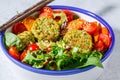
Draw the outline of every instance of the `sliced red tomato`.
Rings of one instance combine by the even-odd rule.
[[[95,22],[91,22],[89,23],[84,27],[83,28],[86,32],[90,34],[94,34],[97,28],[97,23]]]
[[[94,41],[95,42],[97,42],[99,39],[99,35],[101,32],[102,27],[100,23],[98,23],[97,28],[93,35]]]
[[[109,47],[111,42],[111,37],[110,39],[109,35],[102,33],[99,35],[99,40],[103,41],[105,45],[106,49],[107,48]]]
[[[48,17],[53,19],[53,14],[51,13],[44,12],[40,14],[39,17],[39,18],[44,17]]]
[[[18,60],[20,59],[20,55],[16,48],[14,46],[10,46],[9,50],[8,48],[8,53],[14,58]]]
[[[19,23],[14,24],[12,29],[13,33],[17,34],[27,30],[25,26],[22,22],[17,22]]]
[[[46,6],[44,7],[43,8],[40,12],[39,18],[42,17],[49,17],[53,19],[53,12],[52,8]]]
[[[53,13],[53,12],[52,8],[51,8],[47,6],[43,7],[42,11],[45,12],[49,13]]]
[[[31,51],[39,50],[40,49],[38,45],[36,44],[29,44],[27,49]]]
[[[23,52],[20,56],[20,60],[22,61],[25,57],[27,53],[27,50],[23,51]]]
[[[99,51],[102,52],[105,48],[104,44],[100,39],[99,41],[95,43],[94,48],[94,49]]]

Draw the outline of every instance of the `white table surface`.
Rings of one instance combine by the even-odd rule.
[[[112,27],[115,33],[116,41],[116,43],[112,53],[112,56],[105,69],[103,73],[97,80],[120,80],[120,35],[119,37],[120,33],[120,1],[118,0],[56,0],[49,5],[67,5],[82,8],[93,12],[99,15],[107,21]],[[7,21],[8,20],[12,17],[19,12],[23,11],[36,3],[41,0],[1,0],[0,3],[0,25]],[[0,47],[0,80],[18,80],[17,77],[14,76],[14,79],[12,73],[10,72],[11,70],[10,64],[12,64],[6,56],[2,52]],[[23,79],[18,79],[21,80]],[[27,74],[26,75],[27,77]]]

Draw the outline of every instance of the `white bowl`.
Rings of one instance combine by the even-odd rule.
[[[85,68],[79,69],[66,70],[60,71],[55,71],[39,69],[34,68],[30,66],[24,64],[10,56],[7,51],[4,45],[3,40],[3,36],[4,32],[3,31],[1,35],[0,33],[0,46],[7,57],[13,62],[15,63],[10,63],[13,70],[12,71],[13,73],[11,74],[15,75],[22,80],[89,80],[87,79],[92,80],[96,80],[104,70],[104,69],[99,68],[94,66],[90,66]],[[114,46],[115,38],[114,33],[111,27],[107,22],[97,15],[93,13],[83,9],[73,7],[69,6],[65,6],[53,5],[55,6],[50,6],[51,8],[56,9],[66,9],[70,10],[79,15],[80,15],[80,17],[88,21],[96,21],[100,23],[108,29],[110,33],[112,40],[111,44],[109,48],[103,57],[101,61],[102,61],[103,66],[106,67],[106,64],[109,60],[112,50]],[[19,66],[21,67],[18,67]]]

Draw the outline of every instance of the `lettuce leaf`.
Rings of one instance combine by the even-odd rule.
[[[4,43],[7,49],[8,48],[11,46],[17,47],[16,48],[19,52],[20,50],[21,45],[22,47],[22,43],[20,39],[14,34],[10,32],[6,32],[3,39],[4,39]]]
[[[95,51],[92,51],[90,55],[87,57],[83,56],[85,57],[82,56],[81,58],[84,59],[86,58],[86,62],[82,65],[76,68],[80,68],[92,65],[97,66],[101,68],[103,68],[103,66],[101,62],[102,55],[99,51],[93,50]],[[82,61],[81,60],[81,62],[82,62]]]
[[[52,46],[52,51],[48,53],[45,53],[44,50],[40,50],[34,51],[32,52],[28,51],[26,56],[23,60],[22,62],[24,62],[31,65],[36,68],[43,68],[51,70],[65,70],[75,68],[81,68],[92,65],[99,66],[97,67],[103,68],[103,66],[101,62],[102,54],[98,51],[94,50],[96,51],[92,51],[87,53],[80,53],[78,49],[78,47],[74,47],[72,50],[68,51],[63,48],[60,47],[56,45]]]
[[[34,54],[29,51],[27,51],[27,53],[25,57],[22,61],[23,62],[31,65],[36,68],[42,68],[43,66],[44,60],[40,59],[39,59],[33,55]]]

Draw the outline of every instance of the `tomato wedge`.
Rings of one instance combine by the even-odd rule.
[[[97,22],[91,22],[89,23],[85,26],[83,28],[86,32],[90,34],[94,34],[97,28]]]
[[[49,17],[53,19],[53,12],[52,8],[45,6],[45,8],[44,6],[40,12],[39,18],[44,17]]]
[[[47,6],[45,6],[44,8],[43,6],[42,12],[52,13],[53,12],[52,8],[51,8]]]
[[[99,39],[99,35],[101,32],[102,27],[100,23],[98,23],[97,28],[94,34],[93,33],[94,42],[97,42]]]
[[[20,56],[20,60],[22,61],[25,57],[27,53],[27,50],[23,51],[23,52]]]
[[[102,52],[105,48],[104,44],[100,39],[99,41],[95,43],[94,48],[94,49],[99,51]]]
[[[9,50],[8,48],[8,53],[14,58],[18,60],[20,59],[20,55],[16,48],[14,46],[10,46]]]
[[[25,26],[22,22],[17,22],[19,23],[14,24],[12,28],[12,32],[15,34],[17,34],[27,30]]]
[[[99,35],[99,40],[103,41],[105,45],[106,49],[107,48],[109,47],[111,42],[111,37],[110,39],[109,35],[102,33]]]

